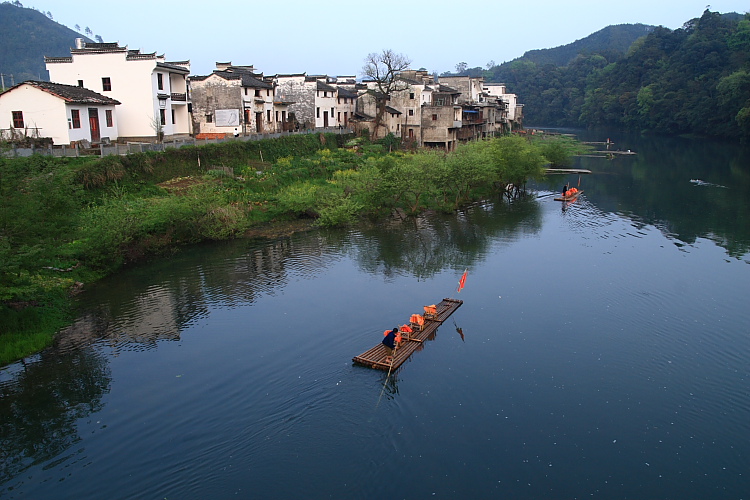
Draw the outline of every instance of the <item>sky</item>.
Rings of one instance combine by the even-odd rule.
[[[119,42],[121,46],[165,55],[167,61],[190,60],[192,75],[206,75],[215,69],[215,62],[231,62],[236,65],[252,65],[265,75],[299,73],[335,76],[354,75],[360,77],[366,55],[389,49],[410,59],[412,69],[424,68],[431,72],[455,71],[457,63],[466,62],[469,68],[508,61],[521,56],[528,50],[550,48],[574,42],[610,25],[639,23],[677,29],[690,19],[699,17],[707,7],[712,11],[745,13],[750,11],[750,0],[722,0],[707,4],[705,0],[637,0],[621,1],[559,0],[462,2],[457,0],[403,1],[383,0],[368,2],[357,0],[288,0],[284,1],[226,0],[197,2],[190,0],[130,0],[126,2],[108,2],[100,0],[21,0],[23,6],[51,13],[55,21],[72,29],[79,24],[82,32],[88,27],[106,42]]]

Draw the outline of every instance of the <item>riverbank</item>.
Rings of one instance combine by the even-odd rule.
[[[0,216],[0,365],[39,351],[74,314],[70,294],[132,262],[172,255],[185,245],[243,237],[281,237],[306,227],[351,225],[367,219],[376,220],[396,210],[410,215],[425,210],[452,211],[474,201],[509,192],[509,185],[518,195],[529,178],[543,177],[545,163],[563,164],[571,143],[510,136],[465,144],[448,154],[432,150],[388,153],[383,145],[347,136],[312,134],[249,143],[239,142],[150,153],[89,159],[57,159],[45,157],[0,160],[3,212]]]

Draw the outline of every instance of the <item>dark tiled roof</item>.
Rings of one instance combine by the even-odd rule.
[[[394,108],[389,106],[385,106],[385,111],[392,114],[397,114],[399,115],[403,113]]]
[[[322,82],[318,81],[317,84],[317,90],[322,91],[336,92],[336,88],[332,86],[326,84]]]
[[[348,98],[357,98],[358,94],[343,87],[337,87],[338,91],[338,95],[339,97]]]
[[[109,105],[117,105],[121,104],[119,101],[105,96],[91,90],[81,87],[62,84],[49,82],[29,80],[17,85],[8,91],[9,92],[22,85],[30,85],[50,94],[60,98],[69,103],[94,104]]]
[[[439,92],[446,93],[456,94],[460,94],[461,92],[454,89],[445,85],[439,84]]]
[[[187,68],[173,64],[167,63],[157,62],[156,66],[159,68],[167,69],[169,70],[187,74],[190,72]]]
[[[422,85],[422,82],[418,82],[418,81],[402,77],[398,77],[398,80],[402,81],[410,85]]]
[[[214,70],[212,74],[203,76],[191,75],[189,80],[196,81],[203,81],[213,75],[215,75],[226,80],[241,80],[241,85],[244,87],[254,88],[273,89],[272,85],[261,80],[249,72],[239,72]]]

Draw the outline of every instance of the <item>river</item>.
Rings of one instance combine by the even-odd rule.
[[[742,499],[750,490],[750,151],[736,145],[694,140],[611,135],[616,147],[638,153],[615,159],[579,158],[574,166],[594,171],[580,178],[581,197],[570,205],[552,200],[565,181],[578,185],[578,176],[555,176],[534,185],[530,198],[512,203],[489,200],[452,215],[428,214],[418,218],[346,230],[311,231],[273,240],[244,240],[196,246],[169,258],[137,266],[87,288],[79,298],[80,316],[73,327],[61,332],[53,348],[0,370],[0,499],[455,498],[559,499],[588,498]],[[381,341],[383,332],[446,296],[465,302],[394,375],[354,365],[350,359]],[[465,289],[455,292],[463,269],[469,269]],[[581,132],[581,139],[602,141],[604,135]]]

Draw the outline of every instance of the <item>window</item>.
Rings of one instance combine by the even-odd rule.
[[[71,112],[72,128],[76,129],[81,128],[80,114],[79,110],[75,109],[74,108]]]
[[[255,97],[260,97],[260,89],[255,89],[254,94]]]
[[[324,91],[323,96],[324,97],[328,97],[327,95],[327,91]]]
[[[267,96],[268,96],[272,95],[270,93],[270,89],[267,89]]]
[[[247,123],[251,123],[251,121],[250,110],[246,109],[244,111],[244,123],[249,124]]]
[[[213,122],[213,118],[212,114],[206,114],[206,121],[207,123],[211,123]]]
[[[320,109],[318,106],[316,109],[316,118],[320,118]]]
[[[103,91],[111,91],[111,81],[110,77],[103,77],[102,80],[102,87]]]
[[[13,127],[16,128],[24,128],[24,124],[23,115],[22,111],[12,111]]]
[[[105,112],[106,126],[111,128],[112,126],[113,128],[113,114],[112,110],[107,109]]]
[[[432,119],[433,121],[437,121],[438,117],[438,115],[436,114],[432,114]]]
[[[175,111],[173,108],[171,111],[171,123],[174,124],[176,123],[175,116]]]
[[[413,109],[409,109],[408,114],[410,116],[414,116],[414,111]]]
[[[271,123],[272,119],[272,117],[271,110],[266,110],[266,119],[267,123]]]
[[[338,112],[337,115],[337,121],[339,121],[340,123],[341,119],[341,112]]]
[[[83,80],[78,80],[78,87],[84,87],[84,85]]]
[[[244,89],[244,95],[247,96],[248,94],[248,89],[246,86]]]
[[[333,107],[331,108],[331,112],[330,116],[333,117],[335,115],[335,111]]]
[[[415,95],[412,91],[409,96],[409,99],[412,100],[415,98]]]
[[[157,73],[157,86],[158,90],[164,90],[163,74],[161,73]]]
[[[165,109],[161,109],[159,110],[160,114],[160,121],[161,125],[166,125],[166,116]]]

